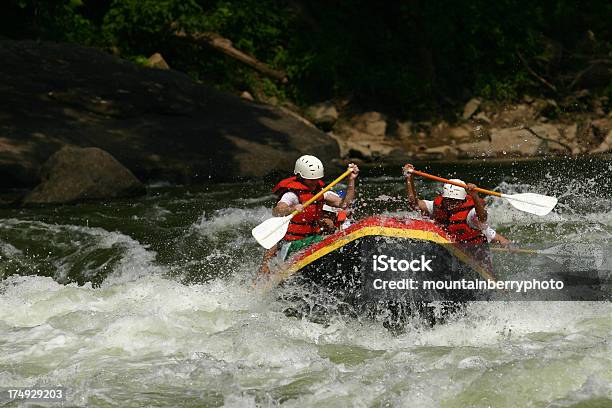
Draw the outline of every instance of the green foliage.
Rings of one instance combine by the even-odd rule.
[[[603,56],[612,51],[609,17],[612,13],[612,2],[597,0],[585,3],[574,0],[544,0],[537,2],[522,0],[395,1],[385,2],[370,0],[296,0],[289,2],[280,0],[8,0],[0,8],[0,34],[14,38],[32,38],[81,43],[118,51],[122,57],[141,63],[154,52],[160,52],[173,68],[186,72],[196,79],[229,91],[245,90],[305,104],[330,98],[347,97],[367,108],[394,110],[400,114],[435,114],[458,105],[474,94],[497,100],[513,100],[525,93],[551,92],[531,75],[518,53],[538,72],[551,79],[581,62],[559,57],[574,49]],[[188,43],[173,36],[173,24],[191,32],[212,31],[230,39],[235,47],[286,73],[290,79],[287,85],[280,84],[209,48]]]
[[[474,87],[475,93],[487,99],[507,102],[518,99],[524,92],[533,87],[534,83],[527,75],[527,73],[523,71],[518,71],[513,75],[496,77],[492,76],[479,76]]]
[[[202,10],[195,0],[114,0],[103,21],[102,30],[105,42],[109,45],[114,46],[126,54],[151,53],[156,51],[160,47],[168,46],[171,39],[171,24],[176,23],[182,26],[193,26],[192,16],[202,14]]]
[[[96,36],[97,29],[93,23],[78,12],[82,5],[82,0],[9,0],[3,6],[4,10],[0,9],[0,26],[5,30],[3,34],[9,37],[31,37],[42,38],[50,40],[77,43],[87,45],[97,45]]]
[[[141,55],[138,55],[134,56],[130,56],[132,57],[128,58],[136,64],[141,66],[145,66],[147,65],[149,60],[148,59],[146,56]]]

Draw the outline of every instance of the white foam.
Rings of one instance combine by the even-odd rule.
[[[112,273],[106,280],[105,284],[111,284],[153,274],[163,273],[165,269],[155,263],[156,253],[129,236],[115,231],[107,231],[102,228],[60,224],[51,224],[40,221],[30,221],[15,219],[0,220],[0,228],[19,229],[26,234],[41,235],[41,239],[49,239],[56,245],[61,245],[68,248],[74,247],[75,251],[71,254],[55,261],[56,275],[60,280],[65,278],[72,263],[81,259],[85,250],[120,248],[124,250],[119,262]],[[82,271],[84,275],[97,273],[95,271]],[[103,269],[103,265],[97,269]]]
[[[184,391],[195,388],[218,392],[228,401],[242,401],[242,384],[249,383],[260,398],[265,394],[282,395],[284,386],[295,382],[297,395],[285,402],[289,406],[327,405],[331,400],[353,405],[361,402],[370,405],[382,400],[421,406],[437,406],[469,389],[474,377],[504,372],[511,363],[521,368],[523,362],[536,361],[540,364],[573,364],[578,373],[599,377],[605,368],[585,361],[577,366],[572,357],[586,347],[593,358],[600,358],[606,349],[605,338],[610,329],[601,318],[612,311],[608,303],[583,302],[497,303],[472,303],[464,315],[443,325],[431,328],[416,325],[400,336],[394,336],[377,323],[341,317],[335,318],[326,325],[285,317],[275,300],[275,292],[260,292],[237,280],[216,280],[203,284],[186,286],[159,276],[145,277],[100,288],[61,285],[49,278],[33,276],[14,276],[3,282],[0,291],[0,341],[9,346],[8,354],[0,354],[0,364],[15,367],[10,381],[31,385],[35,378],[44,378],[47,383],[70,384],[71,402],[92,405],[90,398],[120,398],[117,389],[130,390],[130,399],[145,398],[145,390],[167,396],[174,388]],[[560,383],[551,395],[566,395],[571,389]],[[585,395],[599,395],[601,390],[584,387]],[[465,372],[457,378],[458,370]]]
[[[7,257],[12,257],[19,256],[23,254],[23,252],[15,247],[9,243],[2,240],[0,240],[0,250],[1,254]]]
[[[259,207],[247,209],[231,207],[217,210],[209,217],[205,212],[195,223],[191,225],[190,230],[195,232],[201,236],[209,238],[214,238],[219,233],[236,230],[237,228],[246,226],[250,227],[254,226],[272,216],[271,209],[264,207]]]

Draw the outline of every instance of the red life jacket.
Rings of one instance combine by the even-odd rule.
[[[317,222],[321,217],[323,212],[324,198],[321,197],[292,218],[289,224],[284,240],[299,240],[311,235],[316,235],[322,232]],[[272,190],[279,198],[287,192],[292,192],[297,195],[300,204],[304,203],[310,199],[321,190],[325,184],[319,179],[318,184],[314,191],[300,181],[296,175],[279,182]]]
[[[324,216],[326,216],[330,218],[333,222],[336,229],[340,228],[347,218],[347,214],[346,210],[342,209],[337,209],[339,210],[331,212],[325,211],[324,212]]]
[[[455,238],[457,242],[461,243],[476,244],[482,244],[487,243],[487,238],[480,230],[471,228],[467,222],[467,218],[470,211],[475,207],[472,197],[467,196],[462,205],[452,210],[447,210],[442,207],[443,196],[439,196],[434,199],[434,206],[433,219],[444,227],[449,234]]]

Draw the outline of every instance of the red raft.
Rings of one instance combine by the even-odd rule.
[[[436,301],[459,302],[479,299],[482,294],[477,291],[452,288],[456,282],[494,279],[491,273],[478,258],[486,248],[466,248],[454,242],[440,227],[429,221],[378,216],[374,216],[362,220],[289,257],[275,275],[276,281],[284,286],[296,284],[310,286],[333,296],[343,303],[352,305],[356,310],[371,309],[373,305],[378,309],[401,304],[404,311],[417,309],[422,310],[424,306]]]

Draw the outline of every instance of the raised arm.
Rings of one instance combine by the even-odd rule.
[[[352,171],[348,178],[348,184],[345,196],[341,199],[338,197],[333,197],[326,199],[326,204],[335,207],[346,209],[350,206],[353,201],[355,197],[355,183],[359,173],[359,169],[357,165],[352,163],[348,166]]]
[[[477,186],[469,182],[466,186],[466,191],[473,199],[476,212],[478,219],[481,223],[485,223],[488,217],[487,212],[484,206],[484,201],[479,196],[477,191],[475,190]]]
[[[406,164],[403,168],[403,174],[405,178],[406,182],[406,192],[407,194],[409,207],[414,210],[420,210],[424,214],[428,215],[427,207],[424,201],[419,199],[416,192],[414,185],[412,170],[414,170],[414,166],[411,164]]]

